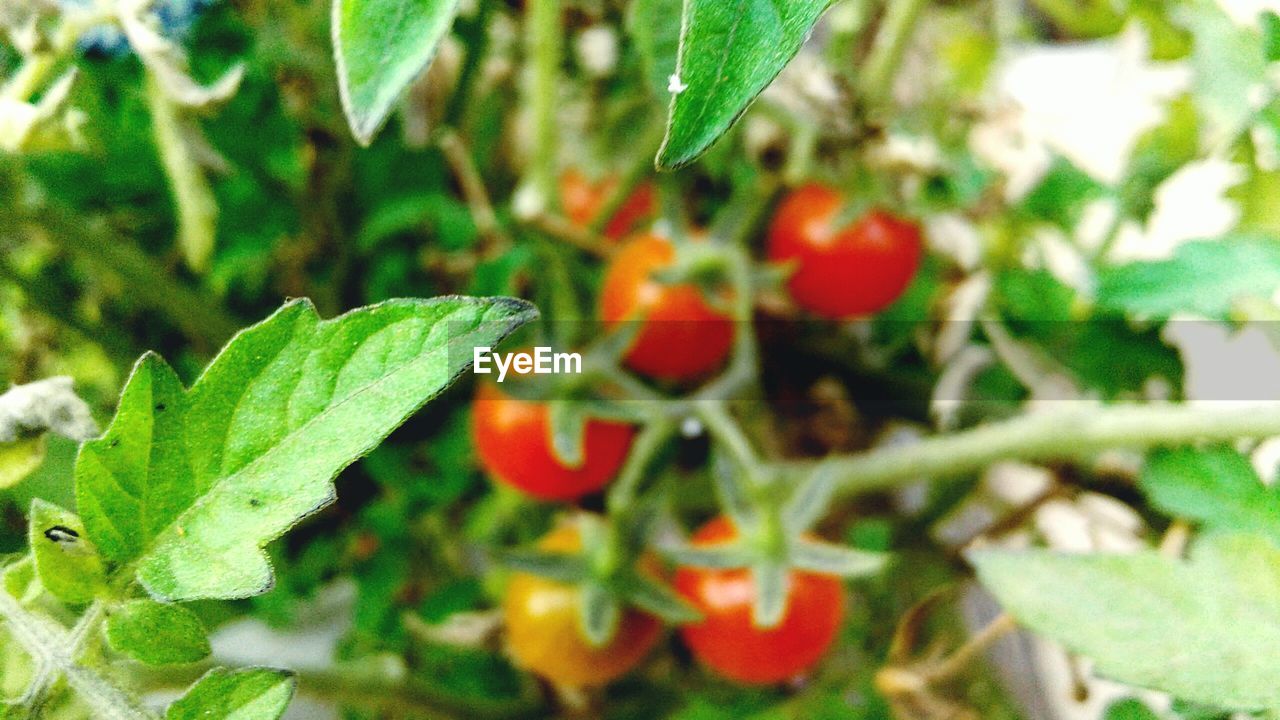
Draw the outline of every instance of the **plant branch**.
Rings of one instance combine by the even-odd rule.
[[[882,105],[890,99],[894,81],[920,14],[928,0],[888,0],[884,18],[863,68],[861,87],[866,102],[873,106]]]
[[[13,638],[30,656],[40,671],[32,682],[31,693],[39,694],[43,692],[43,684],[62,676],[67,684],[92,711],[93,717],[103,720],[154,720],[155,716],[123,691],[94,671],[79,664],[78,657],[83,641],[97,624],[101,612],[95,609],[86,616],[90,619],[72,634],[53,620],[28,612],[8,591],[0,590],[0,617]]]
[[[1076,405],[990,424],[956,434],[928,439],[914,445],[886,447],[858,455],[825,460],[837,475],[844,493],[851,494],[887,489],[919,479],[948,477],[976,472],[998,461],[1014,459],[1028,461],[1085,460],[1104,450],[1120,448],[1142,449],[1206,441],[1224,441],[1280,435],[1280,403],[1216,403],[1212,404],[1081,406]],[[807,472],[813,467],[813,462],[787,463],[788,471]]]
[[[526,97],[534,128],[529,164],[523,185],[517,198],[517,215],[530,217],[555,207],[555,191],[558,156],[558,111],[560,92],[560,65],[563,53],[562,25],[562,0],[529,0],[526,4],[526,46],[532,72]]]
[[[480,253],[481,257],[491,257],[501,253],[512,244],[499,222],[483,179],[475,164],[469,149],[454,129],[446,129],[441,134],[438,141],[443,155],[455,174],[483,242]]]

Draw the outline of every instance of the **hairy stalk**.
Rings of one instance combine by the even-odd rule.
[[[532,71],[526,101],[531,113],[534,130],[529,163],[521,193],[527,198],[517,202],[519,215],[530,217],[555,207],[558,152],[558,100],[560,96],[560,65],[563,53],[563,43],[561,23],[562,0],[528,0],[526,15],[526,45]]]
[[[890,0],[887,4],[884,18],[862,71],[861,90],[868,105],[877,106],[885,104],[890,98],[894,81],[919,17],[928,0]]]
[[[178,244],[187,266],[197,273],[205,273],[208,269],[215,246],[218,205],[203,169],[194,156],[187,140],[183,135],[183,121],[178,107],[167,97],[152,73],[148,70],[145,81],[145,94],[152,121],[152,136],[156,145],[177,212]]]
[[[449,127],[441,132],[438,142],[444,157],[455,174],[483,243],[479,253],[484,258],[494,257],[510,247],[511,242],[498,219],[483,179],[472,157],[470,150],[457,132]]]
[[[31,685],[33,693],[40,693],[60,676],[66,679],[67,684],[90,709],[95,720],[155,720],[156,716],[119,688],[93,670],[80,664],[78,658],[84,640],[96,627],[101,616],[100,611],[92,608],[85,616],[89,619],[77,626],[76,632],[71,633],[52,620],[26,611],[9,592],[0,591],[0,617],[12,637],[30,656],[37,666],[37,678]]]
[[[1104,450],[1121,448],[1140,449],[1205,441],[1224,441],[1280,435],[1280,403],[1218,403],[1210,405],[1157,405],[1071,406],[990,424],[956,434],[931,438],[913,445],[880,448],[860,455],[826,459],[837,474],[845,495],[887,489],[919,479],[949,477],[973,473],[1001,460],[1050,461],[1086,460]],[[813,463],[786,463],[788,471],[803,472],[813,468]]]

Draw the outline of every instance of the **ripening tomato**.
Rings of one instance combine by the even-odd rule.
[[[607,326],[626,320],[643,318],[643,324],[626,356],[627,365],[638,372],[660,380],[682,381],[700,378],[721,367],[731,352],[734,334],[733,323],[729,315],[711,306],[699,288],[692,283],[664,284],[654,277],[654,273],[672,265],[675,260],[675,247],[666,239],[654,234],[642,234],[627,242],[612,259],[606,271],[601,294],[600,313]]]
[[[509,651],[518,665],[556,684],[577,687],[587,687],[604,685],[634,669],[660,640],[662,624],[655,617],[631,608],[624,610],[613,638],[602,647],[592,647],[582,634],[579,609],[580,593],[578,588],[528,573],[517,573],[512,576],[505,593],[503,607]],[[571,553],[579,550],[581,545],[578,530],[571,526],[561,526],[540,540],[539,547],[545,551]]]
[[[798,304],[816,314],[833,319],[842,319],[879,312],[895,302],[908,287],[920,265],[923,248],[920,228],[917,224],[878,210],[869,212],[845,227],[834,227],[845,203],[837,190],[815,184],[810,184],[793,191],[780,204],[768,233],[768,257],[775,262],[793,262],[797,265],[787,284],[791,294]]]
[[[704,665],[718,674],[740,683],[753,684],[779,683],[794,678],[814,666],[826,652],[836,637],[844,616],[844,592],[841,581],[836,577],[801,571],[792,571],[786,609],[781,622],[772,629],[756,628],[752,618],[756,593],[750,572],[746,569],[721,570],[683,567],[676,572],[675,588],[704,614],[704,621],[682,627],[683,641]],[[701,528],[692,538],[694,546],[712,546],[736,539],[737,531],[728,518],[716,518]]]
[[[583,443],[583,463],[577,467],[566,466],[555,454],[552,442],[548,404],[511,397],[492,383],[480,383],[473,408],[472,431],[477,453],[483,467],[498,480],[540,499],[561,501],[575,499],[601,490],[613,477],[626,459],[634,434],[634,428],[628,424],[594,419],[587,421]]]
[[[586,227],[596,220],[605,203],[618,187],[621,180],[615,174],[594,183],[579,170],[569,169],[560,176],[561,202],[567,218],[577,226]],[[648,182],[638,185],[626,199],[604,227],[603,234],[609,239],[618,240],[641,227],[656,215],[657,209],[655,188]]]

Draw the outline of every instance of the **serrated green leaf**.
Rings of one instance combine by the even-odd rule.
[[[237,670],[218,668],[209,672],[190,688],[184,696],[169,706],[165,715],[166,720],[275,720],[282,716],[294,693],[296,681],[290,673],[279,670],[256,668]]]
[[[981,581],[1020,623],[1095,661],[1098,673],[1125,683],[1165,691],[1183,699],[1232,710],[1246,711],[1280,706],[1280,667],[1271,660],[1280,641],[1280,549],[1265,538],[1251,535],[1209,535],[1195,545],[1189,561],[1181,562],[1150,551],[1128,555],[1087,555],[1034,551],[984,551],[971,554]]]
[[[787,563],[768,560],[758,560],[751,568],[751,575],[756,593],[752,619],[755,626],[765,629],[777,627],[785,615],[790,588],[790,570]]]
[[[1171,516],[1198,521],[1213,529],[1262,533],[1280,542],[1280,492],[1263,484],[1248,459],[1233,449],[1224,447],[1203,450],[1188,448],[1155,452],[1148,460],[1141,475],[1140,484],[1153,503]]]
[[[600,583],[587,581],[580,586],[580,628],[584,636],[593,647],[604,647],[616,633],[622,614],[622,607],[616,596]]]
[[[792,550],[791,563],[796,568],[818,573],[850,578],[870,575],[881,571],[889,559],[885,554],[870,552],[823,542],[808,540],[800,540]]]
[[[423,404],[449,385],[470,364],[474,345],[494,345],[535,313],[527,303],[505,299],[442,298],[433,300],[390,301],[323,322],[308,301],[292,301],[267,320],[235,337],[189,391],[184,391],[173,371],[154,354],[140,360],[122,395],[116,418],[103,438],[83,445],[76,467],[76,496],[90,536],[105,558],[136,569],[138,579],[154,598],[171,601],[254,596],[271,586],[272,570],[262,547],[304,517],[333,501],[332,477],[369,451]]]
[[[36,498],[31,505],[28,533],[36,574],[42,586],[61,601],[73,605],[90,603],[105,586],[104,568],[97,551],[87,539],[84,525],[75,514]]]
[[[655,95],[659,97],[666,97],[670,80],[676,71],[681,31],[681,22],[684,0],[634,0],[630,3],[627,19],[627,28],[633,39],[641,57],[646,76]]]
[[[1198,241],[1181,245],[1171,259],[1153,262],[1138,262],[1107,269],[1102,272],[1097,297],[1099,305],[1105,309],[1151,319],[1165,319],[1177,313],[1187,312],[1212,319],[1226,319],[1234,305],[1241,300],[1252,297],[1269,298],[1280,284],[1280,242],[1260,237],[1230,236],[1216,241]]]
[[[149,665],[159,665],[193,663],[204,659],[211,651],[206,629],[198,617],[188,609],[178,605],[158,603],[150,600],[136,600],[125,603],[110,612],[106,627],[106,636],[113,650]]]
[[[691,163],[728,130],[800,50],[819,18],[830,5],[831,0],[686,0],[676,74],[672,86],[679,89],[671,99],[667,133],[656,162],[661,168],[674,169]]]
[[[363,144],[369,144],[388,117],[404,91],[429,64],[452,24],[457,11],[458,0],[332,0],[332,38],[342,104],[354,136]]]

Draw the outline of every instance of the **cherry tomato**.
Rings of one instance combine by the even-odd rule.
[[[844,591],[839,578],[801,571],[792,571],[786,610],[780,624],[770,629],[757,628],[751,619],[756,592],[751,575],[747,569],[717,570],[683,567],[676,573],[675,588],[703,613],[704,621],[682,627],[683,641],[704,665],[719,675],[744,684],[769,684],[789,680],[808,670],[820,660],[835,639],[844,617]],[[696,547],[728,543],[737,537],[737,532],[729,519],[718,518],[703,526],[691,539]]]
[[[799,305],[823,317],[840,319],[870,314],[883,310],[899,298],[909,285],[920,265],[923,247],[919,225],[882,211],[871,211],[845,227],[833,227],[845,203],[839,193],[828,187],[812,184],[793,191],[781,203],[771,225],[768,236],[768,257],[775,262],[795,262],[797,266],[789,281],[789,291]]]
[[[585,430],[582,464],[578,467],[567,467],[555,454],[551,437],[549,407],[546,403],[517,399],[505,393],[492,383],[481,383],[478,389],[472,417],[472,430],[478,456],[483,467],[495,478],[536,498],[559,501],[570,500],[599,491],[613,478],[625,460],[634,435],[634,428],[626,424],[601,420],[588,420]]]
[[[606,202],[615,191],[621,181],[616,175],[609,176],[597,182],[593,182],[577,169],[569,169],[562,174],[560,180],[561,201],[567,218],[579,227],[586,227],[596,220]],[[645,221],[652,219],[657,211],[655,188],[651,183],[642,183],[635,188],[604,227],[603,234],[609,239],[618,240],[641,227]]]
[[[517,664],[556,684],[579,687],[604,685],[634,669],[660,640],[661,624],[655,617],[631,608],[624,610],[614,637],[603,647],[592,647],[581,633],[578,588],[526,573],[517,573],[512,576],[505,593],[503,606],[509,650]],[[572,553],[580,549],[580,538],[576,527],[565,526],[552,531],[540,541],[539,546],[544,551]]]
[[[732,319],[726,314],[710,306],[700,289],[691,283],[665,285],[653,277],[654,273],[673,264],[676,250],[668,240],[653,234],[642,234],[627,242],[613,258],[607,268],[601,295],[601,316],[607,326],[629,319],[643,319],[643,325],[626,356],[626,363],[636,371],[657,379],[677,381],[692,380],[706,375],[721,367],[731,351],[734,333]]]

